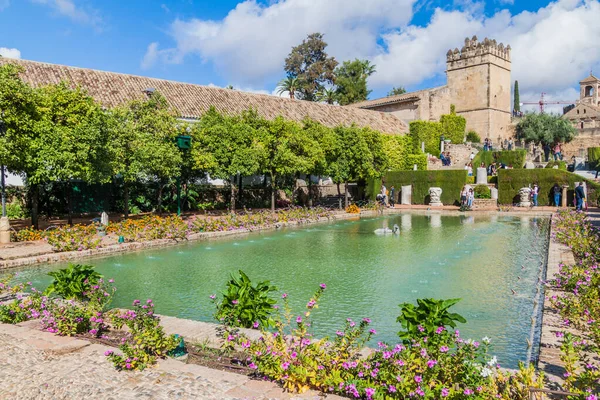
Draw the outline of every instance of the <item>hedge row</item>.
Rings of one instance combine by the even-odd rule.
[[[498,171],[499,204],[515,204],[519,202],[519,197],[518,193],[520,189],[538,183],[539,189],[538,205],[543,206],[550,205],[554,205],[553,194],[553,187],[555,183],[561,185],[569,185],[567,201],[569,205],[573,205],[575,182],[586,181],[588,190],[588,201],[590,205],[594,206],[598,204],[598,197],[600,194],[600,185],[586,180],[580,176],[563,170],[555,169],[538,169],[507,170],[503,169]]]
[[[414,149],[414,153],[420,151],[421,142],[425,142],[425,152],[438,156],[440,151],[440,141],[443,130],[441,122],[419,121],[412,121],[409,126],[409,130]]]
[[[438,187],[442,188],[442,193],[441,200],[444,205],[460,205],[460,192],[466,181],[467,173],[465,170],[439,170],[437,171],[391,171],[386,173],[383,179],[388,190],[393,186],[396,188],[396,202],[399,202],[401,186],[412,185],[412,204],[429,204],[429,189],[432,187]],[[367,193],[372,200],[381,191],[381,180],[370,181],[367,189]]]
[[[499,162],[504,164],[508,166],[512,165],[516,169],[521,169],[524,167],[526,160],[526,150],[513,150],[511,151],[480,151],[475,157],[473,161],[473,165],[474,169],[479,166],[483,161],[487,167],[494,162]]]
[[[599,169],[600,165],[600,147],[589,147],[588,150],[588,160],[591,168],[594,169]]]
[[[549,161],[545,167],[546,168],[554,168],[554,166],[558,166],[558,169],[561,170],[567,170],[567,163],[564,161]]]
[[[451,111],[451,113],[446,115],[442,115],[440,119],[445,140],[451,140],[451,143],[456,144],[463,143],[465,139],[466,119],[460,115],[456,115],[454,111]]]

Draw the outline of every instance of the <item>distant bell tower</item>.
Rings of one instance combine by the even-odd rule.
[[[482,137],[490,138],[494,141],[506,138],[511,134],[509,128],[511,121],[511,64],[510,57],[511,47],[486,38],[480,43],[475,35],[472,39],[466,38],[465,43],[461,50],[457,49],[447,51],[447,85],[450,91],[452,102],[456,107],[457,114],[464,116],[467,121],[467,130],[475,130]]]
[[[590,76],[580,82],[580,102],[585,104],[589,104],[597,107],[600,106],[599,96],[600,86],[600,79],[596,78],[590,71]]]

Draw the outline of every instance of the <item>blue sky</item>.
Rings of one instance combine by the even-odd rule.
[[[371,79],[372,98],[384,96],[392,86],[404,85],[411,90],[445,84],[444,63],[446,49],[461,46],[465,36],[487,36],[510,43],[513,48],[513,78],[519,79],[523,97],[538,98],[541,91],[549,92],[549,98],[577,97],[577,82],[595,68],[600,73],[600,24],[597,17],[600,13],[599,0],[562,0],[553,3],[539,0],[486,0],[457,0],[450,2],[435,0],[284,0],[277,1],[186,0],[0,0],[0,54],[32,60],[156,77],[202,84],[224,86],[232,83],[236,88],[272,94],[278,80],[284,77],[283,61],[290,48],[312,31],[325,32],[330,52],[340,61],[351,58],[368,58],[376,64],[378,71]]]

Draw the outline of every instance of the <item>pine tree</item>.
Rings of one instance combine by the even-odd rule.
[[[519,81],[515,80],[514,89],[514,98],[513,111],[516,112],[520,112],[520,106],[519,87],[518,82]]]

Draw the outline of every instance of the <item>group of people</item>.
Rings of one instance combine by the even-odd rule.
[[[485,138],[484,143],[483,151],[493,151],[493,143],[491,139],[489,138]]]
[[[377,196],[377,200],[379,201],[381,205],[388,207],[394,207],[395,205],[395,194],[396,190],[393,184],[388,192],[388,190],[387,189],[383,181],[382,183],[381,190],[379,195]]]
[[[585,191],[583,182],[580,182],[578,186],[575,189],[575,204],[577,210],[581,210],[587,208],[585,195]],[[562,187],[557,183],[555,183],[552,189],[552,193],[555,207],[561,207]],[[531,192],[532,206],[538,206],[539,188],[538,184],[534,184]]]
[[[502,150],[505,150],[512,151],[514,147],[514,142],[512,138],[508,139],[505,139],[503,143],[502,144]]]
[[[471,208],[473,204],[474,198],[474,193],[473,188],[470,187],[466,185],[462,188],[460,195],[460,202],[462,207],[467,206],[465,207]]]
[[[440,155],[439,159],[441,160],[443,166],[450,166],[452,165],[452,161],[451,156],[449,152],[441,152]]]

